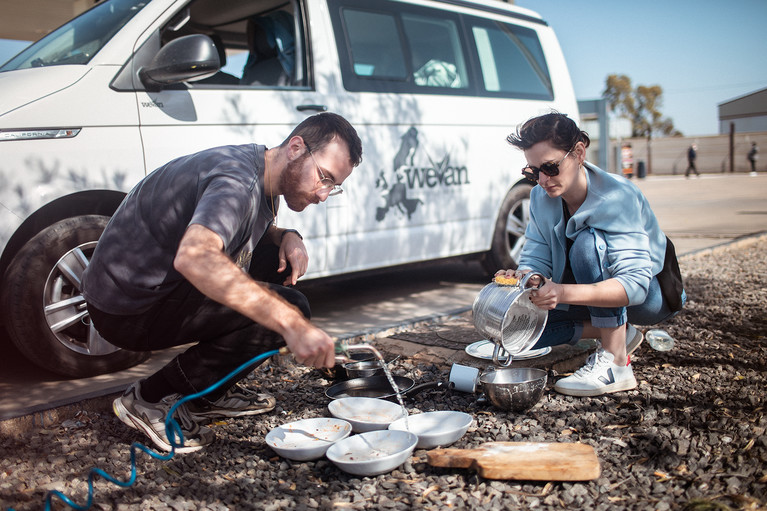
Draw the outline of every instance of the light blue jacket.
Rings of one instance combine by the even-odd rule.
[[[566,262],[566,249],[565,236],[575,239],[582,230],[587,229],[594,233],[596,247],[600,260],[604,279],[615,278],[623,285],[629,300],[629,305],[638,305],[645,301],[652,277],[662,271],[665,255],[666,239],[648,202],[639,189],[630,181],[622,177],[608,173],[590,164],[585,162],[588,191],[585,201],[565,225],[561,198],[550,198],[540,186],[534,187],[531,193],[530,212],[530,221],[526,230],[526,241],[521,254],[519,268],[537,271],[557,282],[561,282]]]

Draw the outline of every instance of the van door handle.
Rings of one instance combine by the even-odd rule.
[[[299,105],[296,107],[298,111],[302,111],[300,112],[312,110],[314,111],[323,112],[328,110],[327,106],[323,105],[313,104],[306,104],[302,105]]]

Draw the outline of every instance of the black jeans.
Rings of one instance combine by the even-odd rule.
[[[267,351],[276,349],[285,344],[281,336],[231,309],[209,299],[185,280],[168,296],[144,313],[127,316],[108,314],[88,304],[89,312],[95,327],[105,339],[121,348],[133,351],[152,351],[194,342],[195,344],[167,364],[160,371],[176,392],[186,396],[204,390],[245,362]],[[290,266],[281,274],[276,273],[278,248],[270,243],[260,243],[253,252],[250,275],[256,280],[262,282],[288,302],[294,305],[308,318],[311,314],[307,298],[297,290],[277,284],[290,274]],[[204,396],[205,400],[214,401],[223,395],[235,383],[256,367],[251,366],[212,393]]]

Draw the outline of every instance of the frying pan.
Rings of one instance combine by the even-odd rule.
[[[391,400],[396,398],[396,393],[389,382],[385,375],[379,375],[377,376],[351,379],[334,384],[325,391],[325,395],[331,399],[335,399],[347,397],[367,397],[387,399]],[[401,376],[393,376],[394,381],[403,397],[410,396],[427,389],[434,389],[448,386],[444,382],[429,382],[416,385],[413,379]]]

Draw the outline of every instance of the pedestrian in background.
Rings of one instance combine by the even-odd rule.
[[[699,177],[700,175],[696,167],[697,149],[697,144],[693,144],[689,147],[687,156],[688,158],[688,166],[685,173],[685,177],[689,177],[691,170]]]
[[[752,145],[747,157],[750,163],[751,169],[751,174],[756,176],[756,162],[758,158],[758,148],[756,142],[752,142]]]

